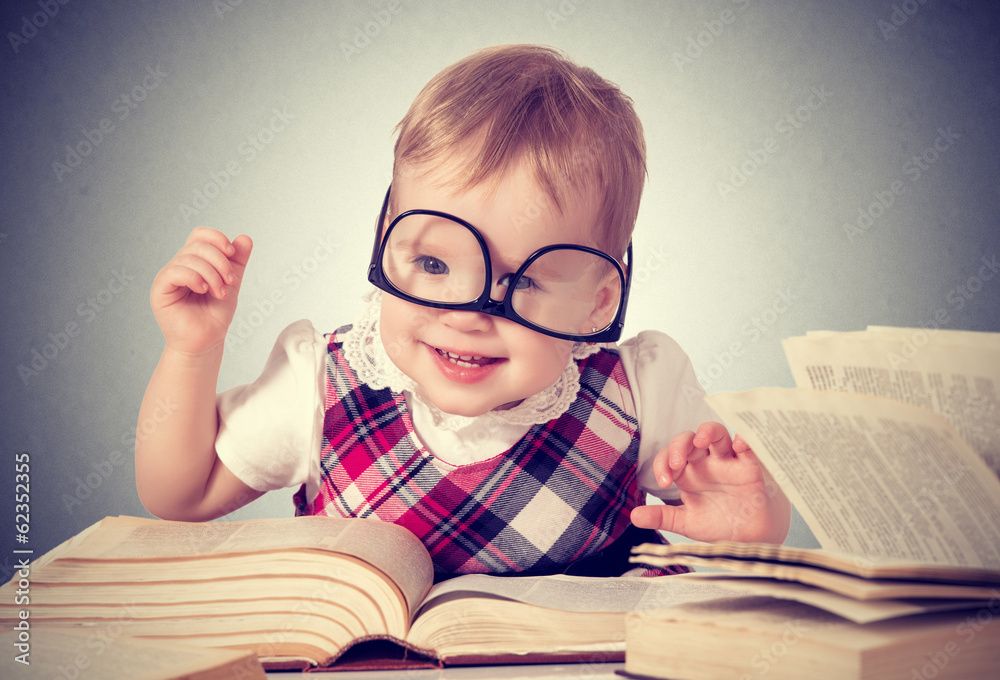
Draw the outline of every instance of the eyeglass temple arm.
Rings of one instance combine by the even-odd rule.
[[[381,242],[380,234],[386,215],[388,206],[388,202],[391,191],[391,183],[386,192],[375,227],[375,236],[373,250],[369,268],[369,275],[376,265]]]
[[[618,324],[620,331],[624,326],[625,318],[629,299],[632,280],[633,264],[633,247],[631,239],[627,247],[626,254],[627,260],[626,265],[625,288],[620,312],[618,316],[619,321]]]

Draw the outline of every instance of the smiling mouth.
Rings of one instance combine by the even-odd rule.
[[[439,355],[450,362],[464,368],[470,368],[491,365],[499,360],[496,358],[479,356],[475,355],[461,355],[436,348],[434,348]]]

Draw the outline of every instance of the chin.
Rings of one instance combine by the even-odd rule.
[[[512,402],[508,404],[497,404],[477,402],[469,399],[468,397],[463,398],[461,395],[450,395],[445,399],[440,399],[436,398],[432,395],[427,395],[435,406],[443,412],[452,415],[467,417],[477,417],[485,414],[492,410],[509,408],[520,402]]]
[[[475,417],[480,416],[492,410],[490,406],[470,404],[467,400],[456,399],[443,402],[431,399],[437,408],[443,412],[452,415],[467,417]]]

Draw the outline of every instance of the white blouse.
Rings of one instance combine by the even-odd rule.
[[[216,396],[219,422],[216,450],[221,461],[244,483],[261,492],[306,484],[307,501],[314,499],[320,484],[319,455],[322,447],[325,407],[327,339],[306,319],[289,324],[279,335],[260,376],[252,383],[230,389]],[[346,360],[364,381],[376,389],[387,386],[403,393],[418,437],[443,471],[491,458],[515,445],[536,422],[546,422],[562,414],[574,400],[579,384],[575,361],[597,350],[594,346],[578,343],[565,371],[553,386],[511,409],[470,418],[445,414],[421,397],[420,389],[390,362],[378,336],[379,294],[370,295],[368,306],[344,338]],[[678,502],[679,493],[675,486],[660,489],[652,472],[653,457],[676,435],[717,417],[702,400],[703,392],[688,357],[675,341],[661,332],[645,331],[616,345],[636,404],[641,437],[638,458],[638,482],[641,489],[668,502]]]

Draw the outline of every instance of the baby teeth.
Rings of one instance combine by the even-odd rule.
[[[453,353],[439,350],[440,353],[447,357],[450,362],[465,367],[474,367],[479,365],[468,362],[481,360],[485,357],[476,355],[460,355]]]

